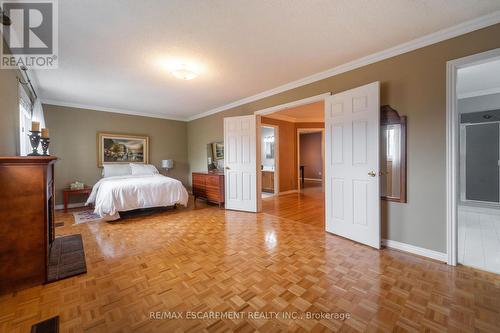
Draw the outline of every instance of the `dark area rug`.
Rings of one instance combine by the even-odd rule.
[[[54,317],[41,322],[32,325],[31,329],[31,333],[58,333],[59,331],[59,316]]]
[[[87,272],[85,258],[85,256],[81,234],[72,235],[54,238],[55,239],[51,246],[48,270],[47,282],[52,282]]]

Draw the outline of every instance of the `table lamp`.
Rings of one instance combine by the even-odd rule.
[[[161,167],[166,170],[167,173],[169,169],[173,168],[174,162],[172,159],[168,159],[166,160],[162,160],[161,163]]]

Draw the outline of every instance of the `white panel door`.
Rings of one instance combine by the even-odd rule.
[[[379,176],[379,130],[380,118],[379,81],[347,91],[328,97],[325,102],[326,158],[326,190],[325,197],[326,231],[339,235],[376,248],[380,248],[380,199]]]
[[[257,196],[261,194],[258,190],[258,168],[260,161],[258,152],[257,141],[259,126],[257,126],[257,119],[255,115],[250,116],[230,117],[224,118],[224,139],[225,161],[225,208],[228,209],[255,212],[259,211]]]

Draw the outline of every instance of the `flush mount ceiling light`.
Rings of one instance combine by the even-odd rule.
[[[199,73],[195,67],[184,63],[182,63],[171,66],[170,72],[176,77],[180,79],[187,80],[191,80],[195,78],[199,75]]]
[[[205,66],[198,61],[191,58],[172,58],[158,57],[155,63],[166,71],[170,73],[177,78],[183,80],[193,80],[201,74],[206,72]]]

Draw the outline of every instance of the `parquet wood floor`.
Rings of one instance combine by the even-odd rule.
[[[28,332],[33,323],[59,315],[62,332],[252,332],[308,331],[317,332],[335,331],[350,332],[439,332],[500,332],[500,276],[464,267],[450,267],[444,264],[392,250],[378,251],[325,233],[321,222],[307,216],[317,214],[313,209],[322,203],[303,192],[299,195],[282,196],[264,204],[269,210],[261,215],[221,210],[214,206],[191,207],[131,218],[116,223],[94,222],[73,226],[73,215],[57,212],[56,220],[65,224],[56,229],[58,235],[81,233],[84,241],[88,270],[87,274],[0,297],[0,332]],[[152,311],[238,311],[247,312],[246,318],[191,320],[186,318],[175,320],[156,320],[149,318]],[[323,312],[349,312],[351,317],[345,320],[279,318],[274,320],[251,318],[247,315],[258,311]]]
[[[282,196],[275,196],[263,199],[262,202],[262,211],[264,213],[291,220],[304,223],[312,224],[324,229],[324,192],[321,191],[321,183],[314,182],[306,180],[304,189],[297,193],[293,193]]]

